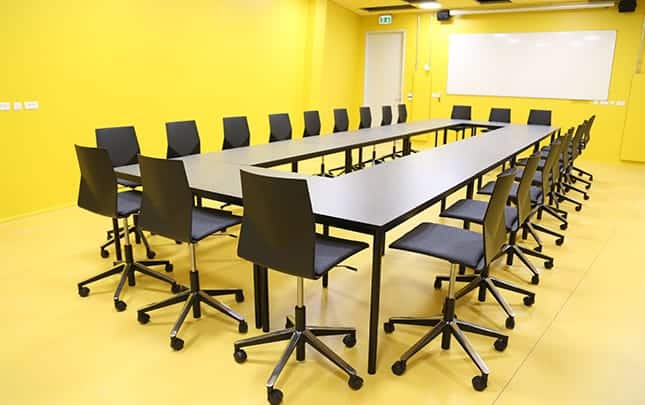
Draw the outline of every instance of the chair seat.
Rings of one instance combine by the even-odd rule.
[[[531,202],[536,203],[541,202],[542,196],[542,191],[540,187],[532,186],[530,192]],[[491,181],[478,190],[478,193],[484,195],[492,195],[493,190],[495,185],[495,181]],[[509,197],[513,200],[517,200],[517,192],[519,187],[519,183],[513,183]]]
[[[452,263],[461,264],[476,270],[482,270],[484,263],[484,244],[483,237],[480,233],[440,224],[428,223],[422,223],[391,244],[390,248],[424,254],[430,256],[446,260]]]
[[[119,178],[117,178],[117,184],[120,185],[127,187],[134,188],[141,186],[141,183],[131,181]]]
[[[369,246],[367,243],[337,238],[316,234],[315,245],[315,274],[319,277],[323,275],[331,269],[349,257],[365,249]]]
[[[542,171],[536,171],[532,181],[532,184],[542,184]],[[515,179],[516,181],[520,181],[523,175],[524,169],[525,168],[517,168],[517,173]]]
[[[202,207],[194,207],[192,214],[192,235],[191,233],[192,242],[197,242],[212,234],[223,230],[227,228],[241,223],[241,217],[222,211],[210,208]]]
[[[483,224],[485,214],[488,207],[488,202],[469,199],[463,199],[458,201],[445,210],[440,215],[440,217],[465,220],[479,224]],[[505,222],[507,230],[512,231],[519,229],[517,210],[517,207],[505,206]]]
[[[139,211],[141,206],[142,197],[142,193],[138,191],[133,190],[129,191],[117,193],[117,216],[121,218],[129,216]]]

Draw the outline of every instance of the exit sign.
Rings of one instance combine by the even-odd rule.
[[[385,25],[392,24],[392,15],[380,15],[378,18],[378,23],[381,25]]]

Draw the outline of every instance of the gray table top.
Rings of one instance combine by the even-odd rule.
[[[241,203],[242,198],[239,172],[241,168],[273,175],[304,178],[308,181],[313,209],[319,221],[348,229],[367,232],[390,229],[431,205],[512,156],[530,147],[553,133],[557,127],[510,124],[485,134],[424,151],[334,178],[327,178],[261,168],[252,166],[268,166],[302,159],[313,154],[324,154],[432,131],[462,123],[489,127],[490,123],[455,120],[430,120],[316,137],[259,145],[227,151],[206,153],[183,158],[190,186],[198,194],[221,201]],[[134,180],[139,178],[138,165],[115,168],[118,176]]]

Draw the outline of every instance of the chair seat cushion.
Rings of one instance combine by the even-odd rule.
[[[485,214],[488,207],[488,202],[469,199],[463,199],[458,201],[445,210],[440,215],[441,217],[465,220],[479,224],[483,224]],[[505,208],[505,224],[508,231],[517,230],[518,224],[517,207],[507,206]]]
[[[127,187],[134,188],[141,186],[141,183],[131,181],[119,178],[117,178],[117,184],[120,185]]]
[[[193,243],[199,241],[212,234],[223,230],[227,228],[241,223],[241,217],[232,214],[228,212],[205,207],[194,207],[192,214],[192,233],[191,235]]]
[[[540,187],[532,186],[530,190],[530,194],[531,200],[533,204],[541,203],[542,197],[542,191]],[[491,181],[478,190],[478,193],[484,195],[492,195],[495,184],[495,181]],[[517,199],[517,192],[519,187],[519,183],[513,183],[509,197],[512,201]]]
[[[335,266],[351,256],[367,248],[369,245],[363,242],[349,240],[316,234],[315,245],[315,261],[314,265],[315,274],[319,277],[323,275]]]
[[[480,233],[440,224],[428,223],[421,223],[389,246],[394,249],[409,251],[443,259],[458,264],[462,264],[476,270],[481,270],[484,265],[484,246],[483,237]]]
[[[141,192],[132,190],[130,191],[117,193],[117,213],[118,217],[126,217],[131,215],[139,211],[141,206],[142,196]]]

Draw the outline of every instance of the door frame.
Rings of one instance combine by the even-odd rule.
[[[391,30],[379,30],[366,32],[365,37],[364,62],[363,77],[364,84],[363,85],[363,101],[362,105],[368,105],[365,100],[367,93],[367,77],[368,55],[368,41],[369,35],[398,33],[402,34],[401,63],[400,92],[400,99],[399,103],[404,103],[404,95],[405,63],[407,30],[403,29],[395,29]]]

